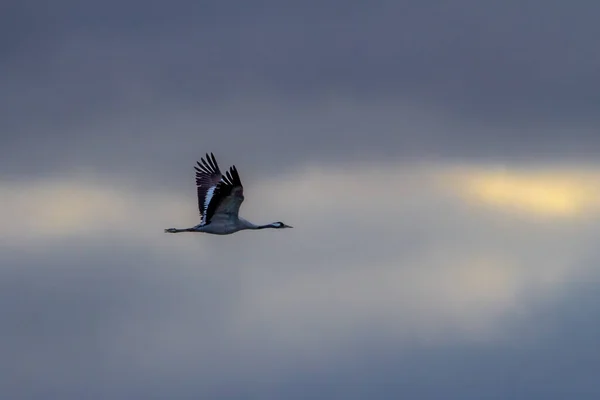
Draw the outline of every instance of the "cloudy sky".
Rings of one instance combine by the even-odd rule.
[[[600,5],[590,1],[492,0],[316,1],[128,1],[4,1],[0,15],[0,221],[0,397],[10,399],[296,399],[451,399],[596,399],[600,394],[600,311],[598,238],[600,234],[600,53],[598,49]],[[163,228],[192,226],[198,223],[192,166],[205,152],[214,152],[222,168],[237,165],[247,196],[240,213],[255,223],[283,221],[295,229],[243,232],[227,237],[194,234],[164,235]]]

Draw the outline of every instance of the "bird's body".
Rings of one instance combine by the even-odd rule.
[[[221,235],[228,235],[242,230],[251,229],[261,229],[272,226],[269,225],[261,226],[253,224],[243,218],[239,218],[236,220],[228,216],[221,216],[219,215],[212,218],[211,223],[204,225],[200,224],[191,228],[179,229],[174,228],[168,229],[164,232],[172,233],[187,232],[200,232]]]
[[[166,233],[199,232],[220,235],[227,235],[243,230],[256,230],[268,228],[279,229],[292,227],[280,222],[263,225],[256,225],[238,216],[240,206],[244,200],[243,189],[239,175],[234,165],[223,175],[220,171],[213,153],[200,160],[195,167],[199,211],[201,218],[200,224],[190,228],[179,229],[175,228],[164,229]]]

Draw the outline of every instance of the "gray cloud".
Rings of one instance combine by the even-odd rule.
[[[225,149],[241,161],[248,152],[276,169],[314,159],[346,162],[360,154],[370,159],[409,157],[493,157],[503,159],[538,157],[589,157],[597,152],[596,86],[599,62],[594,39],[600,32],[594,18],[596,5],[582,1],[567,5],[537,1],[492,3],[465,0],[450,6],[437,2],[340,3],[333,1],[281,5],[276,2],[211,4],[182,1],[166,5],[153,2],[108,2],[96,5],[65,1],[46,6],[33,3],[14,3],[5,16],[5,56],[1,65],[3,82],[2,169],[5,176],[39,173],[33,162],[21,163],[24,155],[45,165],[44,171],[66,171],[77,166],[105,170],[162,170],[182,158],[188,166],[201,152]]]
[[[277,333],[267,327],[259,328],[262,338],[257,342],[240,339],[252,333],[252,324],[242,328],[232,322],[245,298],[239,296],[257,270],[239,263],[240,254],[249,255],[248,249],[226,255],[228,244],[211,241],[216,251],[195,251],[203,254],[202,261],[191,256],[186,259],[176,256],[177,248],[163,243],[161,252],[148,252],[148,246],[123,245],[109,240],[100,244],[89,241],[70,242],[71,254],[58,247],[34,256],[4,251],[0,311],[3,317],[3,376],[7,377],[0,390],[12,398],[46,398],[50,394],[66,398],[98,398],[165,397],[192,398],[200,396],[294,398],[309,394],[316,399],[340,396],[359,399],[365,396],[437,398],[449,394],[473,399],[488,395],[503,399],[508,393],[515,398],[561,398],[570,394],[592,399],[599,393],[595,381],[597,324],[592,323],[599,300],[593,288],[575,284],[566,286],[566,297],[532,308],[524,306],[506,315],[500,340],[478,342],[458,335],[436,343],[419,340],[417,332],[408,344],[399,343],[375,319],[366,330],[347,331],[350,341],[323,340],[327,333],[320,324],[303,324],[304,335],[319,338],[307,355],[279,343]],[[309,268],[317,275],[323,272],[303,261],[287,266],[276,261],[295,253],[290,246],[268,255],[269,239],[253,241],[255,261],[277,263],[263,268],[291,280],[290,268]],[[307,318],[291,310],[290,318]],[[268,280],[262,290],[271,291]],[[232,241],[242,245],[247,238]]]
[[[9,257],[3,256],[3,268],[9,267],[2,272],[3,360],[2,369],[6,378],[0,390],[12,398],[35,398],[53,393],[73,398],[86,394],[99,398],[113,393],[125,397],[131,390],[137,396],[154,391],[166,384],[170,392],[177,390],[177,382],[188,370],[205,377],[193,378],[190,384],[198,390],[210,383],[211,377],[224,373],[219,362],[230,363],[234,354],[217,354],[226,350],[229,340],[223,330],[227,325],[222,321],[229,307],[227,303],[236,302],[233,271],[215,275],[207,268],[193,272],[181,262],[173,264],[159,254],[146,252],[146,248],[106,241],[95,245],[85,241],[71,241],[78,249],[69,253],[58,247],[33,257],[21,253],[15,255],[19,261],[11,265]],[[214,261],[213,268],[225,267]],[[176,331],[181,329],[181,343]],[[117,256],[107,258],[108,251]],[[182,278],[190,284],[182,286]]]
[[[44,197],[49,206],[79,211],[80,223],[57,220],[50,226],[46,214],[35,215],[25,233],[11,221],[20,219],[4,209],[2,237],[6,248],[0,255],[0,311],[3,323],[1,370],[9,377],[0,390],[12,398],[47,398],[49,393],[64,398],[197,397],[291,397],[314,393],[315,398],[372,396],[436,398],[448,393],[477,399],[490,392],[525,398],[558,390],[562,393],[597,393],[597,388],[586,383],[596,361],[582,355],[595,336],[582,332],[577,343],[572,342],[573,331],[555,327],[568,320],[579,333],[590,321],[571,310],[585,303],[589,312],[598,297],[568,283],[594,278],[596,226],[597,213],[580,219],[538,221],[527,213],[518,215],[481,209],[459,202],[428,179],[428,171],[386,171],[374,166],[371,171],[314,170],[250,186],[243,214],[255,220],[284,219],[297,227],[286,232],[241,233],[228,237],[163,235],[164,222],[182,225],[195,215],[193,203],[187,207],[184,197],[166,192],[145,194],[153,202],[127,202],[144,197],[131,187],[99,182],[83,203],[74,180],[71,187],[49,185]],[[580,361],[562,380],[543,387],[544,380],[553,378],[559,367],[547,362],[549,357],[560,362]],[[94,193],[110,196],[103,207],[81,211],[82,204],[96,204]],[[368,202],[375,207],[368,213],[360,212]],[[332,189],[314,198],[320,186]],[[114,220],[108,218],[113,210],[123,208]],[[374,177],[365,185],[364,176]],[[339,195],[348,200],[340,205]]]
[[[181,98],[188,94],[213,100],[218,91],[247,90],[247,86],[266,85],[296,98],[304,90],[320,92],[331,89],[370,92],[406,93],[426,97],[429,92],[445,106],[463,96],[474,107],[504,108],[530,106],[525,115],[538,108],[578,106],[590,101],[599,61],[593,49],[598,28],[593,19],[594,5],[583,2],[567,5],[539,1],[494,3],[465,0],[450,6],[441,2],[378,2],[367,6],[359,2],[344,3],[345,8],[335,1],[293,4],[264,1],[257,3],[199,4],[183,1],[162,5],[155,2],[108,2],[93,7],[76,2],[58,2],[51,7],[30,8],[20,14],[23,24],[12,29],[31,32],[30,25],[39,28],[29,35],[40,41],[55,39],[51,50],[65,49],[65,45],[82,43],[81,47],[70,48],[65,61],[103,61],[93,69],[87,64],[87,73],[104,72],[96,78],[110,79],[110,75],[121,72],[110,67],[130,67],[147,78],[146,84],[163,95]],[[56,61],[61,53],[42,53],[42,61]],[[21,52],[40,57],[34,46],[24,46]],[[79,64],[61,65],[74,73]],[[119,60],[106,60],[107,56],[120,56]],[[84,43],[100,45],[94,49]]]

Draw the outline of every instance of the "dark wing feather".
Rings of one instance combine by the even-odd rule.
[[[209,154],[207,153],[205,158],[202,158],[200,162],[197,162],[197,166],[194,166],[196,173],[196,180],[199,212],[203,223],[207,223],[206,212],[209,204],[213,198],[217,187],[222,178],[222,175],[213,153]]]
[[[232,166],[221,179],[215,189],[206,211],[206,223],[210,222],[210,219],[216,214],[228,214],[236,216],[238,215],[239,209],[244,199],[243,192],[243,188],[239,174],[235,166]]]

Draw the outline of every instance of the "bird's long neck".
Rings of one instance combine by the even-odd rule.
[[[250,229],[255,229],[259,230],[260,229],[270,228],[274,228],[276,227],[271,224],[267,224],[263,225],[254,225],[254,227]]]
[[[246,220],[244,220],[240,218],[240,221],[242,221],[246,229],[258,230],[268,228],[274,228],[276,227],[272,224],[258,225],[250,222]]]

